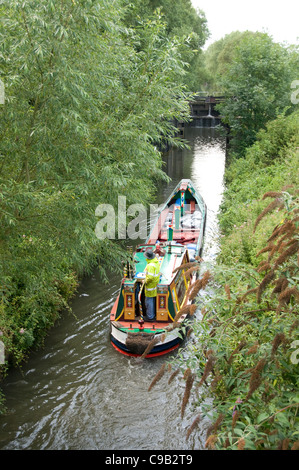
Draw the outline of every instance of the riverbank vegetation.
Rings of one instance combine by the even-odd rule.
[[[204,41],[206,34],[206,22],[204,16],[199,17],[188,3],[184,10],[189,13],[188,31],[179,33],[175,20],[166,19],[161,10],[153,12],[149,2],[107,1],[102,0],[30,1],[13,0],[1,2],[2,29],[1,34],[1,79],[5,89],[5,103],[0,105],[1,144],[0,161],[0,339],[5,348],[5,364],[0,365],[0,375],[4,375],[9,364],[20,365],[32,348],[41,344],[46,333],[76,290],[80,277],[97,266],[104,278],[110,269],[120,269],[123,249],[119,240],[99,240],[95,235],[96,218],[95,211],[99,204],[109,203],[117,210],[118,195],[126,196],[127,204],[151,202],[157,181],[167,178],[163,171],[160,149],[174,145],[185,145],[177,135],[173,121],[189,119],[188,92],[184,78],[188,71],[187,62]],[[176,7],[187,2],[176,0]]]
[[[186,383],[181,412],[182,416],[186,415],[186,407],[189,400],[194,420],[187,431],[187,440],[204,418],[209,417],[211,425],[206,429],[205,448],[241,450],[299,449],[298,424],[299,397],[298,393],[299,329],[298,307],[299,303],[298,277],[299,219],[298,181],[299,177],[299,112],[297,103],[291,103],[291,84],[289,80],[289,104],[285,93],[284,106],[290,105],[275,118],[259,118],[254,126],[247,125],[251,135],[249,141],[247,132],[233,131],[233,139],[239,141],[231,146],[225,176],[226,187],[219,215],[221,234],[216,264],[201,263],[201,276],[211,278],[197,299],[201,314],[192,323],[193,332],[192,338],[171,365],[175,372],[181,371]],[[238,97],[239,118],[248,114],[248,92]],[[227,117],[235,118],[234,104],[228,102],[224,107]],[[239,76],[235,76],[235,83],[239,83]],[[253,61],[253,74],[257,67]],[[228,70],[228,74],[233,81],[233,75]],[[253,107],[250,112],[256,118]],[[262,88],[263,74],[260,81]]]
[[[192,409],[195,418],[187,433],[187,438],[205,416],[211,418],[204,445],[209,449],[298,449],[298,409],[299,405],[298,386],[299,330],[298,307],[299,300],[298,281],[298,165],[299,159],[298,142],[281,149],[279,161],[265,165],[255,159],[262,154],[259,147],[269,145],[270,135],[276,125],[272,122],[268,131],[262,134],[258,143],[249,149],[245,159],[233,162],[227,172],[229,179],[234,175],[225,193],[220,218],[222,233],[219,255],[216,266],[202,265],[203,274],[209,271],[211,280],[199,297],[200,320],[192,322],[193,335],[185,350],[180,353],[173,366],[180,369],[187,376],[185,397],[193,396]],[[296,140],[299,134],[298,112],[295,117],[297,121]]]

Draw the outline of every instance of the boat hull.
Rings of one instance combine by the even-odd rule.
[[[160,337],[164,334],[162,333],[156,333],[157,342],[153,348],[143,357],[149,358],[161,356],[169,353],[177,349],[181,345],[185,338],[181,329],[178,329],[168,334],[164,340]],[[114,348],[119,352],[127,356],[135,357],[139,357],[142,355],[139,351],[133,350],[132,345],[129,348],[127,344],[128,336],[128,332],[123,331],[116,327],[112,323],[111,328],[111,343]],[[151,333],[144,333],[140,329],[139,335],[146,335]]]

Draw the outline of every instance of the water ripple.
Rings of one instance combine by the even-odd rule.
[[[111,284],[101,284],[98,273],[94,272],[92,276],[82,281],[78,294],[72,303],[73,314],[65,313],[49,333],[43,349],[33,353],[28,362],[21,370],[13,370],[4,382],[3,390],[6,395],[8,413],[0,418],[0,449],[146,449],[150,450],[203,448],[205,429],[205,419],[198,432],[186,443],[184,436],[188,427],[195,417],[192,407],[187,408],[184,420],[180,419],[180,405],[184,390],[184,382],[179,379],[167,386],[168,376],[162,378],[149,393],[148,386],[166,358],[158,358],[138,363],[135,359],[122,356],[111,346],[109,336],[109,314],[117,294],[120,280],[118,275],[111,275]],[[165,163],[172,182],[158,189],[157,204],[163,202],[171,190],[181,178],[191,178],[208,205],[208,215],[205,257],[212,257],[217,247],[217,238],[212,239],[217,230],[216,217],[223,189],[224,151],[222,141],[211,140],[208,135],[199,135],[200,129],[186,129],[190,136],[190,150],[177,150],[169,152]]]

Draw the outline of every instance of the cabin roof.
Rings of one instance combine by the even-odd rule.
[[[169,247],[164,247],[165,255],[163,256],[159,256],[160,266],[160,274],[162,274],[160,281],[161,284],[169,284],[173,277],[173,272],[176,267],[180,266],[183,260],[184,255],[186,251],[185,247],[179,244],[171,244],[169,253]],[[149,248],[149,245],[141,245],[138,250],[135,254],[134,259],[135,261],[136,273],[144,272],[147,264],[146,259],[144,255],[144,251],[140,251],[144,248]],[[150,247],[154,249],[154,246]]]
[[[146,243],[153,244],[158,240],[162,242],[169,240],[168,234],[169,226],[173,228],[173,240],[185,245],[189,243],[199,243],[199,249],[202,241],[205,224],[206,212],[206,206],[201,196],[195,190],[190,180],[185,179],[180,182],[173,191],[157,216],[155,223],[147,239]]]

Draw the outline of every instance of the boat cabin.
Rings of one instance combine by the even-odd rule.
[[[145,309],[144,292],[142,288],[145,275],[144,271],[147,264],[144,254],[145,250],[151,248],[155,251],[159,251],[158,258],[160,265],[160,280],[157,287],[156,308],[156,322],[173,322],[175,316],[180,309],[184,305],[186,298],[186,292],[189,284],[184,275],[185,269],[180,269],[174,272],[181,265],[189,262],[189,257],[188,250],[181,244],[174,242],[170,242],[167,246],[157,249],[155,245],[149,245],[147,244],[138,246],[134,256],[134,271],[127,270],[127,277],[123,277],[120,293],[115,305],[115,309],[112,310],[113,320],[118,321],[134,321],[138,320],[146,313]]]
[[[191,305],[187,297],[187,290],[194,277],[186,278],[185,274],[190,265],[201,253],[205,228],[206,214],[206,206],[202,198],[196,191],[191,180],[184,179],[179,182],[159,213],[150,234],[144,244],[138,245],[130,261],[126,264],[119,294],[110,313],[111,335],[112,345],[123,354],[137,356],[144,354],[148,357],[152,357],[170,352],[181,344],[184,333],[180,328],[187,316],[184,312],[176,323],[172,325],[178,312],[186,305]],[[160,262],[160,275],[156,299],[156,317],[154,321],[143,320],[146,313],[145,306],[144,282],[147,263],[144,252],[151,248]],[[148,351],[149,346],[154,348]]]

